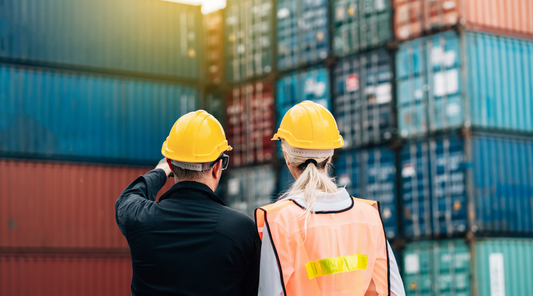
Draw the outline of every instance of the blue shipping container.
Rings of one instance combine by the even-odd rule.
[[[111,76],[91,75],[81,73],[2,65],[0,69],[0,156],[18,157],[141,164],[153,164],[162,158],[160,148],[175,121],[182,115],[198,108],[198,90],[175,84]]]
[[[400,158],[402,179],[402,195],[404,207],[404,226],[405,236],[413,238],[451,236],[471,231],[491,234],[496,233],[524,235],[533,233],[533,218],[531,213],[533,203],[533,139],[493,135],[478,134],[464,139],[458,136],[443,136],[409,143],[402,149]],[[469,221],[468,212],[470,207],[471,218]]]
[[[277,17],[277,64],[279,70],[284,70],[303,65],[320,61],[326,59],[329,54],[329,33],[328,10],[328,1],[324,0],[279,0],[276,5]]]
[[[391,139],[395,130],[395,119],[393,110],[392,93],[393,72],[391,55],[385,48],[341,60],[336,65],[333,71],[333,92],[335,116],[340,131],[345,141],[344,149],[382,143]]]
[[[402,137],[412,137],[421,136],[436,132],[455,129],[464,125],[487,129],[512,130],[523,132],[533,131],[533,41],[470,31],[460,35],[453,30],[401,44],[396,57],[397,103],[400,133]]]
[[[277,122],[276,131],[279,126],[286,112],[295,105],[305,100],[309,100],[321,105],[328,109],[331,108],[330,98],[329,75],[328,69],[320,67],[300,72],[294,72],[283,76],[277,81],[276,88],[277,97],[276,98],[276,108]],[[278,149],[278,156],[282,157],[281,149]]]
[[[388,238],[394,238],[399,234],[396,189],[396,173],[395,156],[393,151],[386,147],[377,147],[373,148],[342,152],[335,161],[335,166],[338,178],[338,183],[340,187],[345,186],[348,192],[354,197],[379,201],[381,205],[382,217],[386,232]]]
[[[272,0],[241,0],[237,1],[228,1],[225,11],[224,35],[225,33],[226,79],[230,82],[242,82],[254,78],[262,77],[272,72],[274,63],[272,43],[273,37],[273,18],[272,13],[273,5]]]
[[[0,1],[0,58],[19,62],[36,64],[49,63],[63,67],[88,67],[106,71],[110,70],[141,73],[151,75],[190,79],[200,79],[202,75],[200,67],[203,59],[202,18],[200,7],[162,1],[140,0],[18,0],[16,1]]]

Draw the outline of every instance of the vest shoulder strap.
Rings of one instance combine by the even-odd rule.
[[[358,198],[352,197],[356,202],[362,202],[367,204],[373,207],[380,212],[380,206],[378,201],[362,199]]]
[[[261,207],[256,209],[255,212],[255,216],[256,226],[258,230],[259,235],[262,241],[263,235],[263,231],[265,223],[265,217],[267,213],[270,213],[278,211],[286,207],[295,204],[291,201],[289,200],[285,200],[283,201],[279,201],[272,204]]]

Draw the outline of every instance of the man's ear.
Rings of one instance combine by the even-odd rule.
[[[220,178],[221,174],[222,163],[222,159],[220,159],[213,167],[211,174],[213,178],[218,179]]]

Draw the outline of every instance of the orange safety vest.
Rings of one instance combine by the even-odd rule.
[[[281,282],[285,296],[308,295],[377,295],[381,296],[390,295],[389,262],[387,244],[378,202],[353,198],[352,206],[342,211],[314,212],[304,230],[304,208],[292,200],[284,200],[257,209],[255,213],[256,223],[260,237],[263,239],[263,230],[268,231],[277,261],[281,277]]]

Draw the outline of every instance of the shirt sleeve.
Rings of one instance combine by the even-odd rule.
[[[141,221],[148,213],[155,202],[155,200],[159,191],[165,184],[167,180],[167,177],[163,169],[155,169],[142,176],[140,176],[129,185],[118,198],[115,205],[115,214],[117,223],[122,233],[126,236],[126,226],[129,224],[134,224],[133,221]]]
[[[402,279],[400,275],[399,269],[393,252],[391,248],[389,243],[387,241],[387,245],[389,257],[390,284],[391,294],[391,296],[405,296],[405,291]]]
[[[268,224],[265,222],[263,233],[263,237],[260,257],[261,257],[260,271],[259,286],[258,296],[278,296],[283,294],[283,289],[281,283],[281,279],[277,261],[271,241],[268,228]]]

